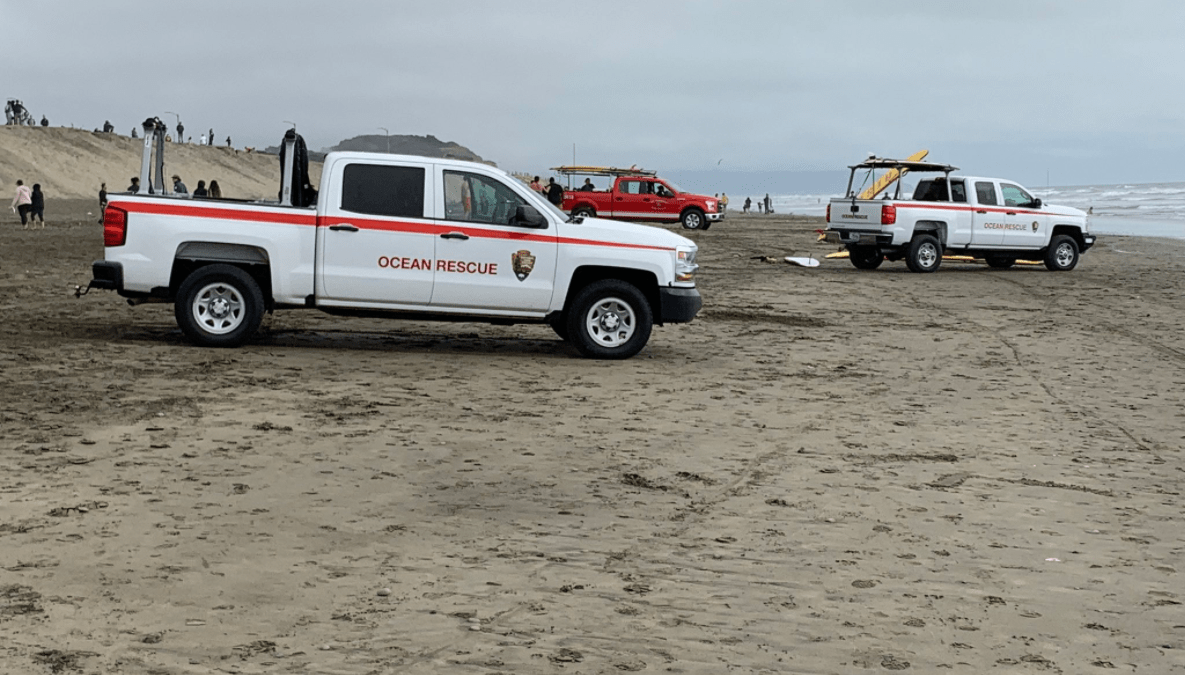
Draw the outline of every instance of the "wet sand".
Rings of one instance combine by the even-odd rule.
[[[642,354],[621,364],[581,359],[545,327],[343,320],[312,312],[277,313],[250,346],[224,352],[185,344],[167,306],[129,307],[111,292],[71,297],[103,250],[89,202],[51,202],[47,230],[21,231],[7,212],[0,222],[0,462],[0,672],[547,673],[680,672],[841,673],[894,670],[959,673],[1185,673],[1182,511],[1185,368],[1185,246],[1151,239],[1106,238],[1070,273],[946,263],[936,275],[911,275],[900,262],[866,273],[833,259],[812,270],[759,259],[832,251],[813,240],[817,219],[740,216],[698,233],[705,310],[692,325],[658,327]]]

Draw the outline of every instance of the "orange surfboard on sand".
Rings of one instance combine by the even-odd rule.
[[[905,170],[891,169],[871,186],[858,195],[858,199],[865,200],[871,199],[891,185],[907,172],[906,168]],[[907,161],[920,161],[928,155],[928,150],[922,150],[907,158]]]

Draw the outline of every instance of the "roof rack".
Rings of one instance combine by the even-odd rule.
[[[634,166],[628,168],[585,166],[558,166],[550,169],[564,176],[577,175],[614,176],[647,176],[651,177],[656,176],[657,172],[650,170],[640,169]]]
[[[931,162],[903,160],[875,157],[869,157],[868,159],[849,168],[854,170],[863,169],[905,169],[910,171],[921,172],[927,171],[948,172],[957,171],[959,168],[950,165]]]

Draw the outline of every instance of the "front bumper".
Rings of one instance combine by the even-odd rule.
[[[702,297],[697,288],[661,287],[659,291],[660,304],[658,321],[660,325],[667,323],[683,323],[690,322],[697,314],[703,305]]]
[[[1097,236],[1092,234],[1086,234],[1082,236],[1081,252],[1084,252],[1090,248],[1095,244],[1097,240]]]
[[[724,220],[725,216],[725,212],[717,212],[713,213],[705,213],[705,218],[710,222],[715,222]]]
[[[856,245],[872,245],[885,246],[893,244],[893,234],[876,231],[860,231],[829,229],[824,231],[824,240],[829,243],[841,244],[849,246]]]

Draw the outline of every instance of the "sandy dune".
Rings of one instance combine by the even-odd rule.
[[[881,672],[1000,673],[1185,672],[1181,506],[1185,376],[1181,244],[1106,237],[1071,274],[950,263],[935,275],[912,275],[899,263],[866,273],[834,260],[812,270],[760,261],[755,256],[821,253],[811,219],[737,217],[699,234],[705,312],[691,325],[659,328],[642,355],[621,364],[583,360],[545,328],[339,320],[311,312],[277,313],[252,345],[232,351],[198,349],[184,343],[167,306],[129,308],[113,294],[69,295],[101,252],[101,236],[86,203],[51,202],[47,231],[21,232],[8,214],[0,224],[0,462],[0,672],[345,673]]]

